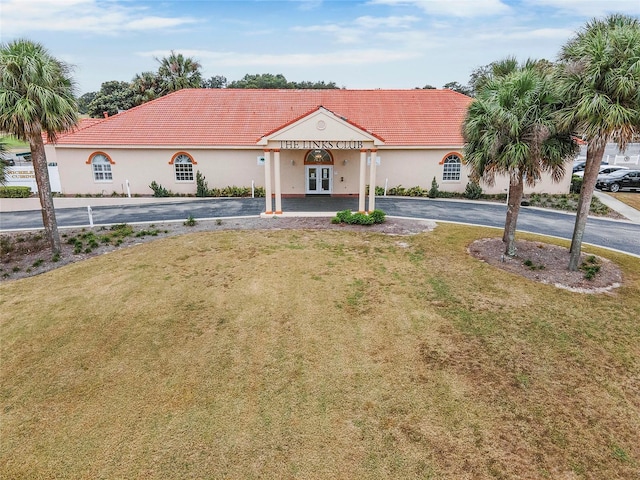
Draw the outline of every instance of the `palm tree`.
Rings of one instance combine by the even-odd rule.
[[[489,185],[494,185],[496,175],[509,175],[509,193],[503,241],[506,245],[505,253],[510,256],[516,255],[515,232],[525,183],[533,187],[543,174],[550,174],[554,182],[564,177],[566,162],[576,154],[577,146],[567,131],[561,131],[555,120],[555,112],[559,102],[545,63],[530,61],[520,67],[511,58],[501,62],[496,62],[491,74],[483,81],[475,99],[469,107],[463,127],[465,142],[465,162],[470,166],[472,180],[482,179]]]
[[[72,81],[69,75],[70,67],[51,56],[42,45],[23,39],[0,45],[0,130],[8,132],[20,139],[29,142],[41,206],[45,233],[54,254],[59,253],[61,247],[50,184],[43,138],[45,133],[50,141],[55,142],[58,133],[69,130],[76,125],[78,116]]]
[[[601,20],[593,20],[562,47],[556,75],[567,103],[559,115],[564,126],[571,126],[587,143],[587,158],[572,240],[569,269],[574,271],[578,269],[584,232],[598,172],[607,142],[616,142],[621,150],[640,135],[640,23],[637,18],[616,14]]]
[[[187,88],[200,88],[202,84],[202,79],[200,70],[201,66],[199,62],[189,57],[185,57],[181,54],[177,54],[172,50],[169,56],[161,59],[156,59],[160,64],[158,71],[158,75],[162,90],[162,95],[182,89]]]
[[[136,75],[131,82],[131,89],[134,93],[134,104],[139,105],[158,98],[161,90],[160,79],[155,73],[147,71]]]

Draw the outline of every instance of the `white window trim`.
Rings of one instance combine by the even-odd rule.
[[[111,167],[111,163],[105,155],[101,154],[95,154],[91,159],[91,170],[94,183],[113,183],[113,171]],[[96,174],[100,174],[104,176],[107,174],[112,178],[106,178],[100,179],[96,178]],[[96,166],[107,167],[109,168],[101,171],[96,171]],[[97,162],[96,164],[95,159],[101,157],[105,161]]]
[[[443,163],[442,179],[440,180],[444,183],[461,183],[462,179],[462,162],[460,157],[456,155],[452,154],[446,157]],[[452,165],[457,165],[457,173],[458,179],[445,179],[445,174],[450,174],[456,172],[447,172],[447,164]],[[447,160],[451,158],[454,157],[459,160],[456,162],[447,162]]]
[[[194,163],[192,158],[185,154],[179,154],[174,160],[173,166],[174,174],[174,181],[179,184],[188,184],[195,183],[195,174],[193,168]],[[177,171],[179,165],[190,165],[191,169],[190,174],[192,178],[190,179],[178,179],[178,169]],[[184,157],[190,160],[187,162],[181,162],[179,158]],[[188,172],[181,172],[183,175]]]

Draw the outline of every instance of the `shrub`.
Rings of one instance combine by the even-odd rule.
[[[186,226],[192,227],[196,225],[197,222],[196,221],[194,217],[190,214],[186,221],[182,223]]]
[[[406,190],[405,194],[408,196],[413,197],[419,197],[424,196],[425,193],[423,189],[419,186],[415,186]]]
[[[196,186],[197,184],[196,195],[198,197],[205,197],[210,196],[210,192],[208,188],[208,185],[205,179],[204,175],[202,175],[200,171],[196,171]]]
[[[149,187],[154,191],[153,196],[156,197],[168,197],[173,195],[172,192],[161,185],[154,181],[152,181]]]
[[[363,225],[371,225],[375,223],[384,223],[386,215],[382,210],[375,210],[368,214],[357,212],[353,214],[350,210],[338,211],[336,216],[331,219],[331,223],[337,224],[341,223]]]
[[[384,223],[386,218],[386,214],[383,210],[376,209],[369,213],[371,218],[373,218],[375,224],[379,224]]]
[[[27,186],[0,186],[0,198],[27,198],[31,196],[31,188]]]
[[[478,183],[473,181],[467,183],[465,190],[463,194],[465,198],[470,199],[474,199],[472,200],[479,199],[482,195],[482,189]]]
[[[434,176],[432,181],[430,190],[428,192],[428,197],[432,198],[436,198],[440,196],[439,186],[436,180],[436,177]]]
[[[406,192],[406,189],[401,185],[397,185],[399,186],[391,187],[388,191],[388,195],[395,196],[404,196]]]
[[[570,193],[572,193],[579,194],[581,190],[583,181],[583,177],[573,175],[571,179],[570,189]]]
[[[601,267],[598,263],[598,258],[592,255],[587,257],[586,261],[581,264],[579,268],[584,272],[584,278],[588,280],[592,280],[600,271]]]

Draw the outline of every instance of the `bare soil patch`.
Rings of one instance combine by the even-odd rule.
[[[62,251],[58,259],[52,261],[52,252],[44,238],[42,231],[11,232],[0,235],[0,282],[15,280],[40,274],[57,268],[116,250],[168,237],[190,233],[210,231],[240,230],[320,229],[329,230],[377,232],[392,235],[409,235],[429,231],[435,228],[435,223],[424,220],[388,219],[382,224],[376,224],[368,226],[337,224],[332,224],[329,217],[296,217],[262,218],[244,218],[198,221],[192,226],[188,226],[181,222],[160,223],[149,225],[133,225],[133,234],[122,238],[121,244],[101,243],[89,251],[85,249],[79,253],[75,253],[75,245],[68,240],[93,231],[96,235],[109,234],[109,228],[105,227],[61,229]]]
[[[206,221],[198,221],[191,227],[182,222],[162,223],[149,226],[135,226],[133,235],[123,238],[121,245],[102,244],[88,251],[74,252],[74,245],[64,240],[81,235],[92,229],[61,229],[63,252],[56,261],[52,261],[51,251],[44,239],[41,231],[3,233],[0,244],[0,282],[15,280],[40,274],[57,268],[116,250],[166,237],[205,231],[302,229],[376,232],[391,235],[412,235],[430,231],[437,226],[432,221],[388,218],[385,223],[367,226],[334,224],[327,217],[296,217],[262,218],[257,217]],[[615,264],[601,257],[596,257],[599,270],[593,279],[587,281],[584,271],[571,272],[567,270],[569,255],[567,248],[545,243],[518,240],[518,255],[512,259],[503,255],[504,245],[499,238],[484,238],[470,245],[469,254],[492,265],[535,281],[578,292],[599,293],[609,291],[621,285],[622,281],[621,271]],[[97,234],[107,231],[106,227],[97,227],[92,230]],[[587,262],[591,255],[583,254],[583,261]],[[153,234],[140,235],[152,230]]]
[[[598,270],[592,279],[587,279],[585,268],[574,272],[567,270],[570,255],[568,248],[546,243],[524,240],[516,240],[517,252],[515,258],[504,255],[505,245],[500,238],[483,238],[472,243],[469,247],[469,254],[496,267],[525,277],[537,282],[552,285],[572,291],[587,293],[603,293],[618,287],[622,284],[622,272],[613,262],[598,256],[582,253],[580,262],[586,267],[595,266]]]

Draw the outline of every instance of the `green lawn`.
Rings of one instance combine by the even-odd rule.
[[[406,237],[335,231],[232,231],[191,234],[134,246],[37,276],[0,285],[0,478],[149,479],[224,478],[483,479],[640,478],[640,321],[640,260],[594,248],[592,252],[614,260],[624,272],[624,285],[610,294],[586,295],[528,281],[470,257],[465,249],[474,239],[497,235],[495,230],[441,224],[434,232]]]
[[[0,140],[4,145],[6,149],[24,149],[29,150],[30,148],[28,142],[21,141],[10,135],[0,135]]]

